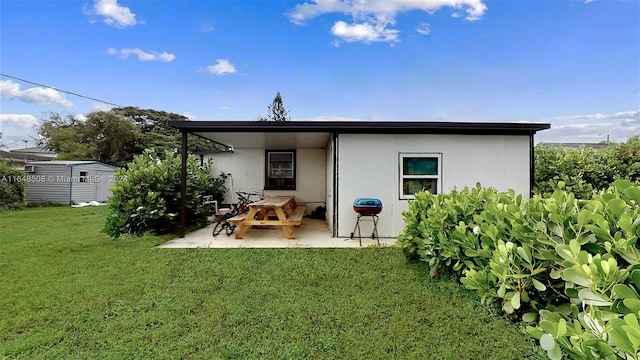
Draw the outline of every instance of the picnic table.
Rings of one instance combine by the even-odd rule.
[[[249,204],[249,209],[247,213],[236,216],[228,220],[231,224],[240,226],[235,238],[241,240],[249,228],[255,226],[281,226],[285,234],[288,239],[296,239],[291,227],[300,225],[305,212],[305,206],[296,204],[294,196],[274,196]]]

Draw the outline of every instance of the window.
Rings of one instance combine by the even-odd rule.
[[[442,187],[441,180],[441,154],[433,153],[400,153],[399,159],[400,167],[400,199],[414,199],[413,194],[420,191],[428,191],[436,194],[440,192]]]
[[[266,164],[265,167],[265,190],[296,190],[296,171],[295,167],[296,159],[296,154],[295,150],[266,150],[265,157]]]
[[[84,183],[88,182],[88,172],[84,171],[81,171],[79,174],[79,181],[80,183]]]

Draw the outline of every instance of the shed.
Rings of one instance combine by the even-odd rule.
[[[235,191],[263,191],[268,195],[292,195],[310,211],[319,206],[326,208],[327,224],[334,237],[349,237],[357,216],[352,207],[354,199],[364,197],[378,198],[384,203],[378,226],[380,237],[396,237],[404,228],[403,214],[416,191],[446,192],[478,183],[505,191],[511,189],[527,197],[531,195],[534,160],[533,149],[535,132],[550,128],[550,124],[520,123],[422,122],[413,121],[355,122],[289,121],[285,122],[253,121],[183,121],[169,123],[182,132],[182,153],[186,157],[187,141],[186,133],[191,133],[227,146],[230,151],[212,155],[214,175],[223,172],[232,176]],[[186,174],[183,167],[182,182],[182,198],[186,198]]]
[[[115,183],[114,170],[113,166],[97,161],[36,161],[25,164],[25,190],[27,203],[38,203],[47,202],[65,204],[75,204],[94,201],[101,202],[106,202],[111,194],[110,188]]]

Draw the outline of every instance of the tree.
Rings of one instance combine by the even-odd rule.
[[[2,134],[3,134],[0,130],[0,149],[4,148],[6,146],[2,141]]]
[[[171,121],[190,121],[187,117],[173,113],[148,109],[141,109],[134,107],[125,107],[121,108],[115,108],[110,111],[124,118],[129,119],[142,134],[142,141],[138,142],[135,151],[136,154],[142,153],[147,148],[156,148],[160,154],[163,149],[178,149],[181,145],[181,134],[177,129],[173,128],[167,124]],[[193,152],[209,150],[220,150],[216,144],[196,136],[189,134],[188,139],[189,146],[188,151]]]
[[[39,145],[58,152],[58,158],[64,160],[95,160],[115,165],[120,165],[131,160],[133,156],[133,151],[136,141],[142,137],[131,121],[110,112],[99,111],[89,114],[85,122],[70,115],[63,117],[59,114],[51,113],[48,121],[43,122],[38,131],[40,136]]]
[[[268,106],[268,113],[266,118],[260,118],[259,121],[290,121],[291,119],[289,115],[288,116],[288,111],[284,108],[282,98],[280,93],[278,92],[275,97],[271,105]]]
[[[176,129],[168,126],[169,121],[189,121],[185,116],[160,111],[130,107],[124,107],[90,113],[85,121],[80,120],[70,115],[64,117],[56,113],[51,113],[48,120],[43,122],[38,131],[40,138],[38,145],[52,150],[59,154],[59,159],[70,160],[96,160],[117,166],[121,166],[132,160],[135,155],[143,153],[147,149],[153,148],[160,154],[164,154],[164,150],[175,150],[181,147],[181,133]],[[219,150],[220,146],[214,143],[190,134],[188,140],[189,146],[188,151],[192,152],[212,150]]]
[[[54,151],[58,154],[58,158],[64,160],[91,160],[96,153],[94,145],[86,134],[86,128],[84,122],[70,115],[64,117],[60,114],[51,112],[49,115],[49,120],[44,121],[40,126],[38,130],[39,139],[38,145]]]
[[[131,121],[112,112],[100,112],[90,113],[85,123],[85,133],[88,139],[91,139],[92,145],[92,149],[94,154],[93,159],[99,161],[110,164],[119,165],[125,162],[131,161],[136,153],[136,145],[143,138],[142,134]]]

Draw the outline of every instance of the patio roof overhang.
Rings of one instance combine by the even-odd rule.
[[[235,147],[305,148],[322,148],[326,146],[331,133],[392,134],[463,134],[486,135],[531,135],[538,131],[550,128],[550,124],[532,123],[498,123],[476,122],[434,122],[412,121],[387,121],[383,122],[363,121],[295,121],[278,122],[268,121],[171,121],[169,125],[182,131],[188,132],[224,145]]]
[[[550,128],[550,124],[546,123],[463,122],[398,121],[288,121],[284,122],[262,121],[172,121],[168,124],[175,128],[192,133],[259,133],[321,133],[325,132],[384,134],[420,133],[425,134],[476,134],[499,135],[525,135]]]

